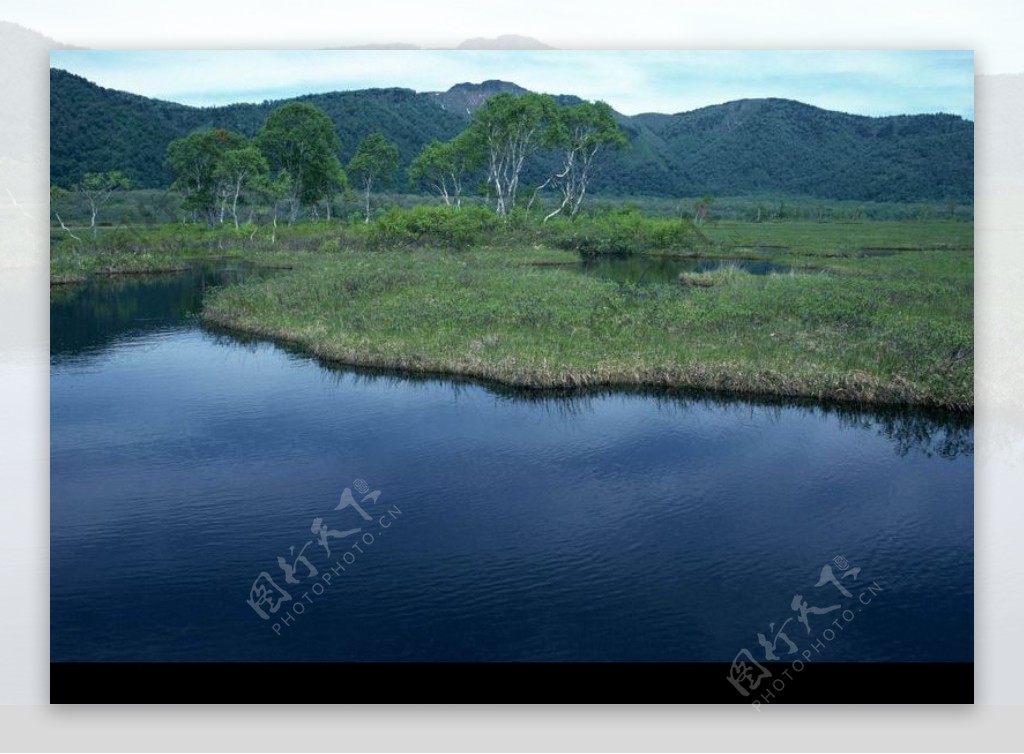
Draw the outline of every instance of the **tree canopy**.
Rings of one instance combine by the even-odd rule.
[[[255,144],[248,141],[235,148],[227,150],[222,154],[213,176],[219,187],[218,192],[222,200],[222,218],[227,201],[231,201],[231,212],[235,228],[239,227],[238,210],[238,202],[246,188],[254,187],[258,192],[264,185],[269,173],[269,166],[263,154]]]
[[[97,232],[97,219],[99,208],[106,203],[115,191],[130,188],[130,181],[121,171],[109,171],[102,173],[86,173],[76,188],[88,201],[91,214],[90,226],[95,239]]]
[[[361,140],[353,157],[348,166],[348,171],[362,183],[365,194],[365,218],[368,223],[370,217],[370,195],[374,185],[388,182],[392,179],[398,167],[398,148],[380,132],[374,132]]]
[[[225,154],[246,148],[247,139],[239,134],[223,129],[204,129],[172,142],[168,147],[166,165],[174,177],[173,186],[185,194],[185,207],[205,219],[212,226],[216,220],[217,208],[226,195],[224,168]]]
[[[493,194],[497,212],[503,216],[515,209],[522,173],[528,159],[542,148],[553,146],[557,143],[559,126],[558,105],[554,98],[548,95],[529,93],[518,96],[504,92],[493,96],[473,114],[469,129],[475,142],[480,145],[487,170],[486,182]]]
[[[589,187],[593,172],[595,159],[602,148],[613,149],[625,149],[630,143],[615,121],[612,109],[605,102],[593,102],[584,102],[559,109],[554,139],[562,154],[562,167],[548,180],[563,195],[560,204],[546,216],[546,220],[564,211],[572,218],[577,215]]]
[[[430,142],[409,167],[409,176],[414,185],[424,186],[440,195],[446,205],[460,207],[464,183],[468,176],[478,168],[483,158],[482,151],[476,141],[475,134],[470,131],[464,131],[453,139],[444,142],[438,141]]]
[[[346,178],[338,157],[340,141],[329,118],[316,108],[306,103],[294,102],[283,105],[271,113],[256,140],[274,173],[287,173],[290,183],[291,219],[296,219],[301,208],[323,200],[345,184]]]

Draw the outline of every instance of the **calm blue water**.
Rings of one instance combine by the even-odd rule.
[[[842,614],[808,615],[809,634],[790,605],[797,593],[812,607],[849,609],[855,617],[827,647],[827,660],[970,660],[973,656],[973,427],[919,414],[870,414],[801,407],[623,394],[537,400],[440,380],[418,380],[328,369],[301,355],[208,332],[196,320],[205,287],[231,281],[230,269],[56,290],[51,303],[51,647],[53,660],[732,660],[742,647],[763,660],[756,636],[781,627],[801,650]],[[264,621],[247,602],[262,571],[292,596]],[[836,555],[846,557],[848,599],[829,583],[815,587],[822,570]],[[300,562],[289,585],[276,559],[305,544],[316,578]],[[335,510],[346,487],[361,502],[358,479],[381,494],[362,503],[370,522],[351,507]],[[331,559],[310,527],[316,517],[334,533],[360,528],[354,535],[326,537]]]

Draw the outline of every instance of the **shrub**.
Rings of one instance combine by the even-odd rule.
[[[319,250],[320,253],[337,253],[341,251],[341,240],[336,237],[325,239],[320,243]]]
[[[580,217],[573,221],[557,220],[550,223],[550,241],[554,246],[587,254],[628,254],[654,252],[691,251],[704,243],[704,238],[689,220],[646,217],[640,210],[630,208],[608,212],[595,216]]]
[[[499,230],[500,221],[492,211],[481,207],[464,207],[460,209],[444,206],[418,206],[410,209],[392,209],[369,224],[365,240],[368,247],[377,249],[425,246],[438,246],[455,249],[464,249],[487,240],[488,236]]]

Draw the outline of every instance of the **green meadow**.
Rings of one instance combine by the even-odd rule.
[[[949,220],[782,222],[719,221],[701,225],[626,210],[549,223],[525,220],[503,226],[488,212],[424,207],[386,212],[370,222],[303,223],[269,232],[266,227],[231,229],[165,223],[135,232],[117,228],[100,230],[94,243],[75,243],[55,229],[50,279],[57,284],[94,277],[180,270],[197,261],[238,258],[279,272],[211,292],[201,316],[211,326],[288,343],[326,360],[348,364],[462,376],[524,388],[577,388],[591,386],[644,386],[883,404],[909,404],[967,411],[973,408],[973,223]],[[641,260],[674,256],[694,259],[763,260],[786,267],[784,272],[756,276],[733,264],[702,272],[686,272],[670,282],[616,281],[580,273],[582,256],[614,253]]]

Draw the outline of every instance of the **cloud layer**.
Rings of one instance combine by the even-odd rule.
[[[313,92],[397,86],[422,91],[442,91],[459,82],[504,79],[540,92],[576,94],[588,99],[603,99],[623,113],[658,112],[673,113],[747,97],[785,97],[826,108],[868,115],[945,112],[973,118],[974,55],[972,51],[611,51],[553,50],[481,51],[429,50],[339,50],[121,51],[61,50],[52,52],[51,63],[107,87],[193,105],[214,105],[275,99]]]

